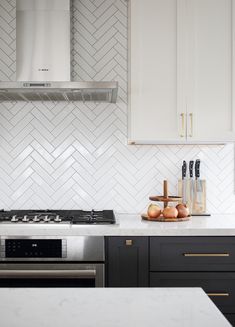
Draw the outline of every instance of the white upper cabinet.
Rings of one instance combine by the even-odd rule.
[[[189,14],[187,23],[189,34],[188,43],[188,66],[186,70],[188,73],[188,89],[184,91],[188,95],[187,108],[189,115],[190,113],[188,131],[189,141],[228,141],[235,140],[234,126],[233,87],[233,19],[233,1],[229,0],[187,0]]]
[[[235,140],[235,112],[233,102],[234,86],[233,82],[234,70],[233,46],[235,29],[233,20],[235,4],[233,0],[130,0],[129,5],[130,12],[129,37],[130,44],[129,65],[129,143],[143,144],[148,143],[221,143]]]
[[[177,0],[133,0],[129,2],[130,9],[130,98],[129,96],[131,110],[129,119],[130,136],[130,140],[140,142],[157,141],[172,141],[180,138],[177,121],[179,117],[177,109],[177,8]]]

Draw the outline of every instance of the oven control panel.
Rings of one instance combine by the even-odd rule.
[[[5,239],[1,241],[1,257],[6,258],[12,259],[17,258],[25,259],[36,258],[62,258],[66,257],[66,240],[60,239]]]

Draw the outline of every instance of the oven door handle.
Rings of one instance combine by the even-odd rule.
[[[9,278],[17,278],[21,279],[28,278],[54,278],[63,279],[67,278],[88,279],[92,279],[96,277],[96,270],[94,269],[64,270],[32,270],[7,270],[3,269],[5,270],[0,270],[0,279]]]

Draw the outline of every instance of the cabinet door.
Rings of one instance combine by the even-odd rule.
[[[234,70],[234,51],[233,47],[235,27],[234,26],[234,17],[235,0],[187,0],[188,9],[188,14],[184,21],[185,26],[187,26],[188,35],[185,41],[187,44],[188,57],[186,69],[188,82],[185,86],[185,91],[187,94],[187,103],[188,141],[197,142],[210,142],[230,141],[235,140],[235,121],[233,97],[234,95],[234,86],[233,82]]]
[[[129,144],[160,143],[178,143],[186,140],[186,107],[183,99],[183,95],[177,89],[177,79],[180,84],[182,76],[177,75],[177,36],[181,31],[181,25],[177,23],[177,6],[183,1],[171,0],[130,0],[129,5],[130,12],[129,17],[130,24],[129,29],[130,33],[129,38],[130,53],[129,60],[129,104],[130,108],[129,113]],[[180,53],[184,53],[183,48]],[[176,93],[180,93],[178,97]]]
[[[106,260],[107,264],[106,279],[106,283],[108,287],[148,287],[148,237],[108,237],[106,240],[106,247],[107,253]]]

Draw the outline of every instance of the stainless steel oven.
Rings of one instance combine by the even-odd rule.
[[[19,237],[0,237],[0,287],[104,287],[105,272],[104,237],[94,236],[52,237],[48,236],[32,237]]]

